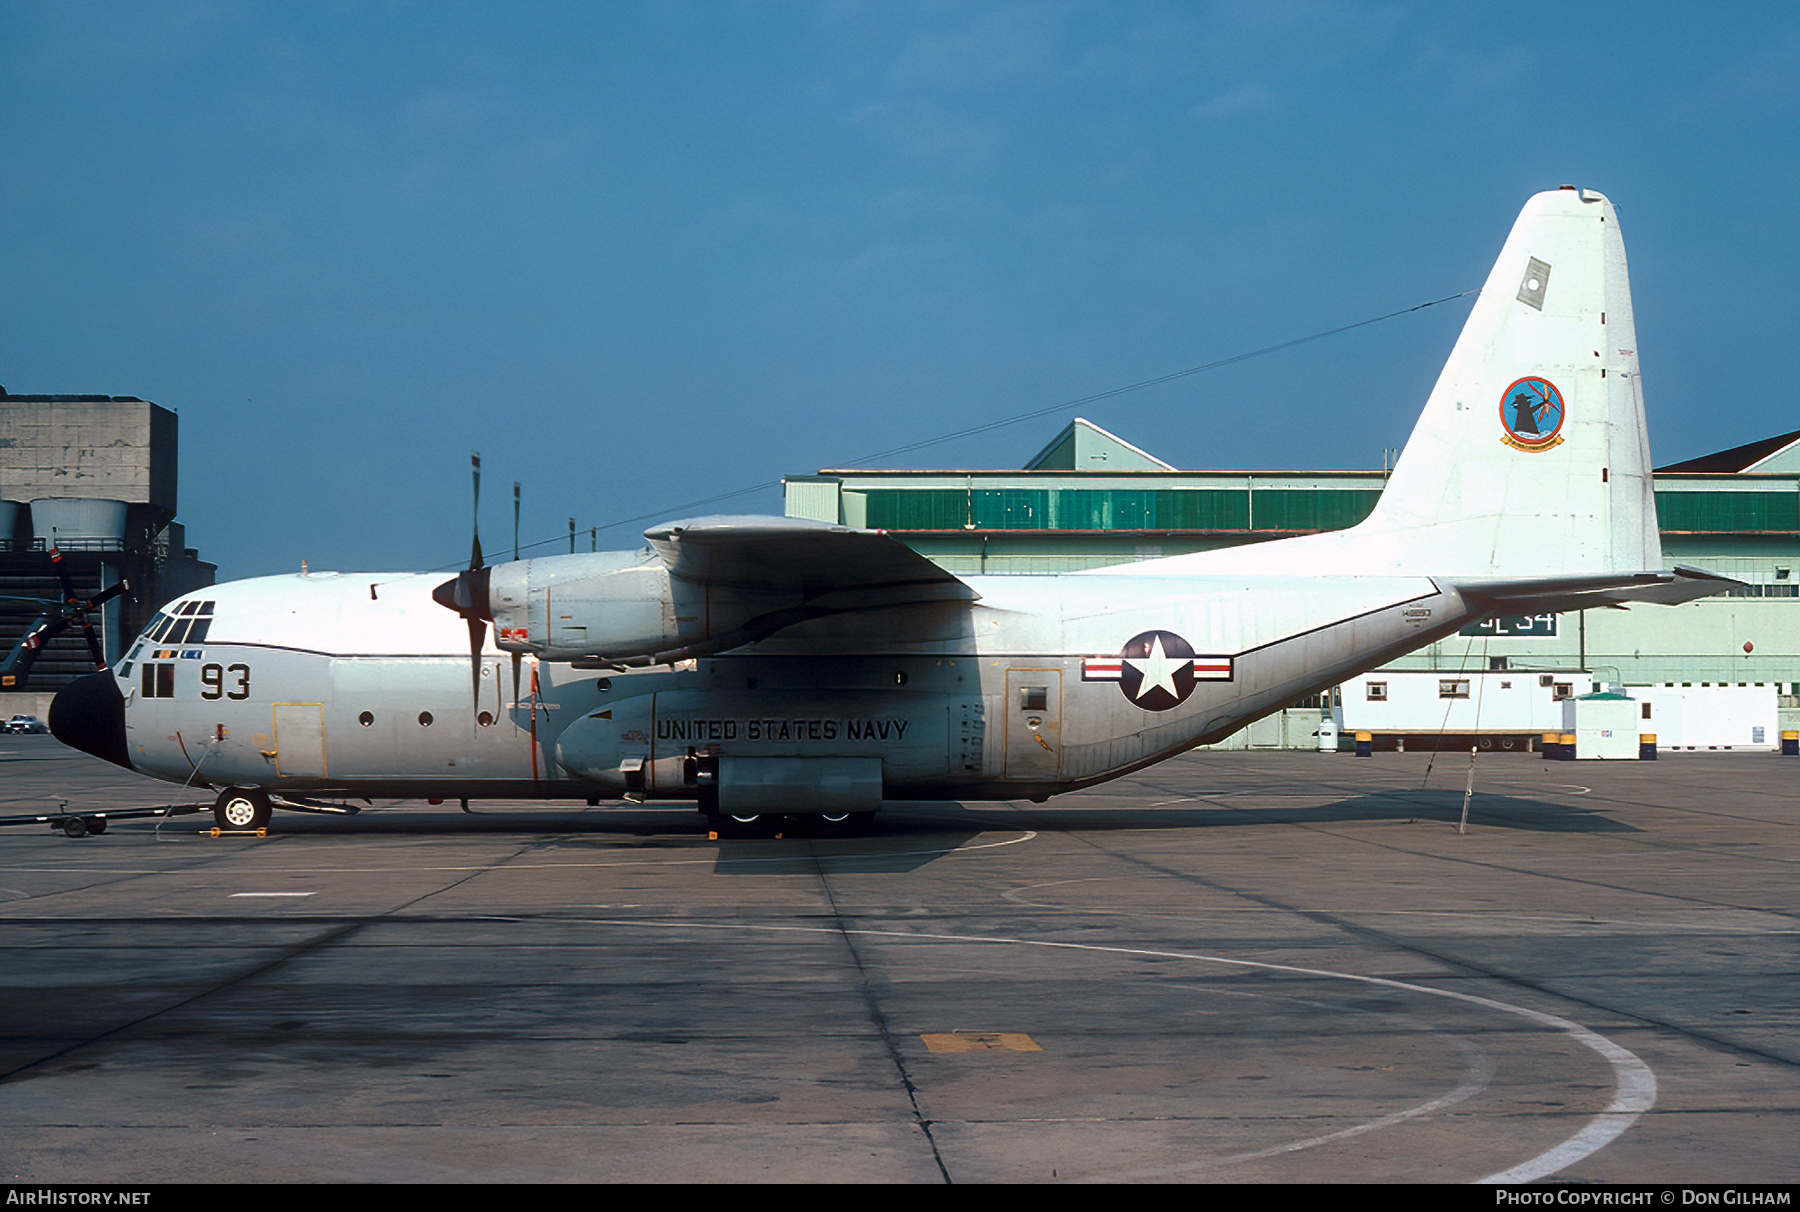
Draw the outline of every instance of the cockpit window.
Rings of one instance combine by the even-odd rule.
[[[204,639],[206,632],[212,620],[203,618],[183,618],[175,619],[172,625],[160,641],[172,645],[178,645],[186,643],[197,643]]]
[[[193,600],[177,604],[155,615],[142,633],[142,639],[153,644],[179,645],[203,642],[210,627],[215,603],[211,601]]]

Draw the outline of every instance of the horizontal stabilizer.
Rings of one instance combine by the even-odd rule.
[[[1745,583],[1693,567],[1680,566],[1671,570],[1509,580],[1501,579],[1454,580],[1451,585],[1466,598],[1504,608],[1514,613],[1544,613],[1640,603],[1674,605],[1726,592]]]

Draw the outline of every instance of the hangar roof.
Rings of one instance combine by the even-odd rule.
[[[1077,417],[1025,464],[1024,470],[1147,470],[1176,471],[1174,467],[1086,419]]]
[[[1657,468],[1656,473],[1739,473],[1752,472],[1771,473],[1800,472],[1800,430],[1798,430]]]

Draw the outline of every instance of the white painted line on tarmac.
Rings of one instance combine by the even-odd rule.
[[[1252,1151],[1219,1157],[1173,1167],[1123,1172],[1079,1180],[1085,1182],[1110,1182],[1125,1178],[1155,1178],[1187,1173],[1204,1168],[1215,1168],[1263,1159],[1355,1137],[1451,1107],[1485,1090],[1493,1075],[1492,1058],[1457,1037],[1447,1037],[1465,1056],[1466,1074],[1457,1087],[1436,1099],[1337,1131]]]
[[[995,944],[1180,959],[1246,969],[1342,980],[1453,1000],[1511,1015],[1564,1034],[1604,1058],[1614,1074],[1615,1094],[1608,1106],[1571,1137],[1555,1147],[1506,1170],[1473,1181],[1480,1184],[1512,1184],[1530,1182],[1562,1170],[1616,1140],[1655,1104],[1657,1085],[1653,1070],[1628,1049],[1570,1020],[1495,999],[1388,978],[1181,951],[980,935],[968,936],[932,932],[808,926],[781,926],[733,923],[663,922],[616,919],[590,919],[588,924],[648,928],[756,931],[760,932],[842,934],[900,940]],[[1431,1102],[1326,1135],[1243,1156],[1240,1160],[1297,1150],[1388,1126],[1466,1098],[1475,1091],[1462,1092],[1474,1079],[1467,1075],[1455,1090]],[[1130,1178],[1163,1177],[1216,1167],[1234,1159],[1210,1159],[1181,1166],[1098,1175],[1087,1181],[1117,1181]]]

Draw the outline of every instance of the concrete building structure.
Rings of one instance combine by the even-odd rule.
[[[1018,470],[829,470],[784,479],[787,514],[884,530],[957,574],[1049,573],[1097,567],[1351,526],[1370,513],[1386,481],[1386,471],[1180,471],[1086,420],[1077,419]],[[1383,667],[1398,674],[1507,669],[1525,672],[1588,671],[1601,683],[1640,686],[1771,684],[1781,704],[1784,730],[1800,726],[1800,431],[1657,469],[1654,482],[1665,561],[1719,572],[1747,583],[1730,594],[1673,608],[1650,606],[1488,621]],[[1232,743],[1310,746],[1323,703],[1254,725]]]
[[[7,654],[43,611],[43,601],[61,599],[61,582],[48,554],[56,548],[76,594],[88,597],[124,578],[131,590],[105,604],[95,619],[104,656],[111,663],[161,601],[212,582],[216,569],[187,547],[184,528],[176,520],[178,476],[178,419],[173,411],[134,397],[94,395],[8,395],[0,388],[0,658]],[[83,632],[72,627],[46,645],[32,666],[23,692],[0,693],[0,712],[41,714],[54,690],[93,668]]]

